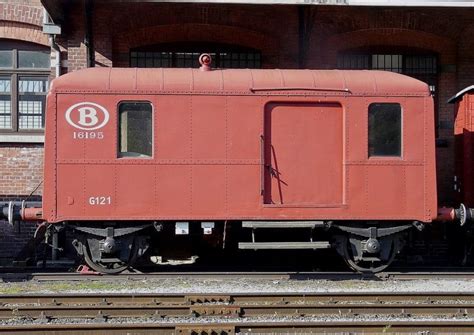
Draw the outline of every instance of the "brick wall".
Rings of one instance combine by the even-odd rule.
[[[1,192],[0,197],[29,195],[37,186],[42,181],[43,175],[43,149],[42,145],[30,145],[8,144],[2,144],[0,147],[0,178]],[[42,194],[42,188],[40,187],[35,194]]]
[[[42,145],[36,145],[28,144],[20,145],[16,144],[0,143],[0,197],[15,195],[19,196],[29,194],[34,187],[42,178]],[[45,46],[49,46],[48,36],[42,33],[43,9],[39,0],[24,1],[22,0],[11,0],[7,1],[0,1],[0,38],[31,42]]]
[[[10,226],[7,222],[0,222],[0,265],[10,265],[14,259],[23,249],[34,234],[36,228],[36,224],[32,223],[22,224],[21,227],[14,226]]]
[[[32,192],[42,179],[43,145],[26,143],[22,144],[0,143],[0,201],[19,200],[23,199]],[[11,0],[7,1],[0,1],[0,38],[36,43],[45,46],[49,46],[48,37],[42,33],[43,11],[40,0]],[[20,230],[0,221],[0,264],[7,264],[18,254],[33,235],[35,224],[27,224],[22,226]],[[36,200],[41,200],[42,189],[40,186],[31,199]]]
[[[40,184],[43,177],[42,163],[43,165],[43,145],[36,145],[0,144],[0,201],[21,200],[38,188],[29,199],[41,201],[42,188]],[[6,222],[0,220],[0,265],[5,264],[9,264],[15,256],[19,254],[33,235],[36,225],[32,223],[22,224],[20,228],[11,226]]]
[[[49,45],[47,36],[42,33],[43,10],[39,1],[0,1],[0,38],[5,38],[18,40],[32,42],[44,45]]]

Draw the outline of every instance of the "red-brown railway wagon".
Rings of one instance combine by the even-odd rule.
[[[455,166],[456,171],[455,188],[458,194],[458,200],[471,207],[474,206],[474,174],[472,170],[472,163],[474,159],[474,85],[464,89],[458,93],[449,100],[450,103],[455,103],[455,155],[456,159]]]
[[[99,68],[77,71],[54,80],[47,101],[44,186],[42,218],[49,223],[67,223],[77,234],[76,249],[95,270],[117,272],[124,269],[149,247],[149,228],[163,235],[188,234],[193,229],[225,239],[228,225],[251,229],[252,241],[239,241],[239,247],[245,249],[313,249],[335,247],[353,269],[379,271],[388,265],[402,246],[402,233],[414,225],[418,227],[437,218],[433,101],[426,83],[394,73],[378,71],[294,70],[211,70],[204,65],[201,69],[135,69]],[[309,229],[309,241],[255,241],[255,230],[288,230]],[[329,230],[329,240],[319,241],[315,228]],[[40,211],[27,208],[21,211],[23,217],[30,217]]]
[[[433,104],[427,85],[419,81],[393,73],[361,71],[222,70],[204,71],[185,69],[109,69],[84,70],[65,75],[54,81],[47,103],[45,166],[44,218],[49,222],[84,220],[364,220],[415,220],[429,222],[437,216],[435,173]],[[374,143],[369,143],[369,132],[374,131]],[[135,143],[127,143],[133,135]]]

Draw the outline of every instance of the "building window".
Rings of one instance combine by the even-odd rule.
[[[195,68],[199,67],[198,57],[203,53],[209,53],[213,60],[212,66],[218,68],[261,68],[261,53],[256,50],[226,45],[181,44],[163,45],[150,46],[131,50],[130,55],[130,67],[149,68],[157,67],[174,68]]]
[[[354,52],[349,52],[338,54],[337,65],[338,69],[364,69],[383,70],[395,72],[413,77],[428,84],[432,95],[433,95],[437,112],[438,101],[437,99],[438,71],[437,56],[433,54],[413,53],[408,52],[404,53],[374,53]],[[438,111],[435,115],[437,128],[438,131]]]
[[[4,133],[15,132],[42,132],[44,128],[45,103],[46,97],[49,87],[50,63],[50,49],[46,47],[36,45],[31,43],[0,40],[0,132]]]
[[[374,103],[369,105],[368,114],[368,147],[369,157],[376,156],[392,156],[401,157],[401,139],[402,135],[401,120],[401,108],[400,104],[392,103]]]
[[[368,54],[348,53],[338,54],[337,65],[338,69],[364,69],[385,70],[405,74],[425,82],[429,85],[432,92],[434,94],[436,90],[438,73],[437,58],[435,55],[421,55],[399,54]]]
[[[153,142],[152,107],[150,103],[146,102],[127,102],[119,104],[119,157],[152,157]]]

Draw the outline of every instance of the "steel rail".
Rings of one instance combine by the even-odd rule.
[[[86,319],[138,318],[143,317],[222,316],[245,317],[280,316],[339,316],[382,315],[403,317],[408,315],[427,316],[445,316],[474,317],[474,292],[450,293],[383,293],[316,293],[242,294],[117,294],[55,295],[5,295],[1,297],[0,319],[24,318],[48,320],[77,318]]]
[[[379,334],[386,333],[411,334],[423,332],[434,332],[440,335],[458,333],[472,334],[474,327],[474,321],[439,321],[435,320],[419,321],[404,320],[394,321],[327,321],[311,322],[306,321],[258,322],[253,321],[208,323],[207,324],[170,322],[171,323],[123,323],[119,324],[103,323],[81,324],[40,324],[33,327],[29,325],[22,325],[2,326],[0,332],[19,335],[28,334],[40,334],[44,335],[55,334],[99,334],[105,333],[114,335],[119,334],[157,334],[161,335],[170,334],[195,334],[212,333],[225,335],[240,334],[256,334],[271,333],[275,334],[306,333],[346,333],[350,330],[350,334]]]
[[[106,292],[90,293],[74,292],[76,293],[40,294],[2,294],[0,298],[1,305],[16,304],[48,304],[52,305],[71,304],[96,304],[103,305],[128,303],[139,304],[177,304],[190,303],[194,304],[217,303],[244,303],[248,304],[263,301],[274,304],[303,303],[329,303],[336,304],[342,302],[352,302],[363,301],[372,303],[403,302],[422,302],[439,303],[453,301],[474,302],[474,292],[468,291],[462,292],[376,292],[290,292],[224,293],[115,293]]]
[[[258,305],[251,306],[235,305],[203,305],[199,306],[191,305],[181,305],[141,306],[137,305],[129,306],[60,306],[50,307],[40,306],[32,307],[0,308],[0,319],[9,320],[13,318],[23,318],[44,320],[59,319],[104,319],[128,318],[175,317],[229,316],[242,317],[258,317],[269,316],[273,317],[310,316],[344,316],[348,317],[361,316],[395,316],[404,317],[408,316],[443,317],[449,316],[456,317],[474,317],[474,304],[462,305],[457,304],[441,305],[425,304],[373,305],[360,303],[360,304],[322,305],[303,304],[278,306]]]

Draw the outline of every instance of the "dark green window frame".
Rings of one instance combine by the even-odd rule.
[[[49,87],[49,79],[51,71],[50,64],[50,49],[46,47],[24,42],[16,42],[0,40],[0,84],[0,133],[5,134],[13,133],[20,134],[43,133],[45,122],[45,109],[46,97]]]

